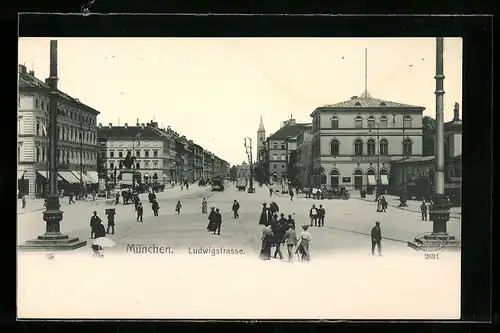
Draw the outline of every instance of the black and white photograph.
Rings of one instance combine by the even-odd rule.
[[[327,319],[444,320],[461,318],[462,184],[462,38],[441,37],[409,38],[23,38],[19,39],[18,70],[17,177],[17,312],[18,318],[60,319]]]

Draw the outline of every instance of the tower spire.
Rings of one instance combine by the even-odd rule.
[[[265,128],[264,127],[262,115],[260,117],[260,122],[258,131],[260,131],[265,132]]]

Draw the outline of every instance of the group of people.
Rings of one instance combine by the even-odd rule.
[[[384,196],[383,195],[381,196],[376,198],[377,204],[377,212],[386,212],[388,205],[388,203]]]
[[[207,231],[212,232],[213,232],[214,236],[215,234],[220,235],[221,228],[222,222],[222,216],[219,209],[212,206],[211,209],[208,219]],[[204,198],[203,200],[206,202]]]
[[[313,203],[312,207],[309,212],[310,222],[310,226],[321,227],[323,227],[325,219],[326,211],[321,204],[318,209]]]

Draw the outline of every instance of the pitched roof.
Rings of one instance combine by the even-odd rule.
[[[407,108],[405,109],[412,108],[425,109],[424,107],[407,104],[390,101],[373,98],[369,93],[365,92],[359,96],[354,96],[349,100],[341,102],[334,104],[328,104],[319,108],[348,108],[346,109],[354,108],[352,109],[361,108]]]
[[[97,128],[97,134],[98,138],[132,139],[132,138],[145,139],[160,139],[164,137],[149,127],[135,127],[127,126],[127,128],[120,126],[114,126],[110,128],[108,127]]]
[[[18,71],[19,75],[18,79],[19,89],[21,91],[27,91],[25,92],[34,91],[32,92],[41,91],[47,93],[51,90],[48,84],[28,73],[22,71]],[[77,98],[72,97],[69,95],[57,89],[59,95],[69,102],[73,103],[78,106],[86,109],[97,116],[100,112],[85,104],[80,102]]]
[[[281,128],[276,132],[268,137],[268,140],[285,140],[290,137],[295,136],[299,132],[302,127],[307,125],[309,124],[295,123],[291,123],[286,125]]]

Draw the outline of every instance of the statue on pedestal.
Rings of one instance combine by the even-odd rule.
[[[129,151],[124,159],[119,161],[119,167],[120,171],[124,166],[125,168],[126,169],[132,169],[133,166],[136,160],[136,157],[131,156],[131,154]]]
[[[459,115],[459,103],[457,102],[455,102],[454,107],[454,116],[453,121],[458,121],[460,120]]]

